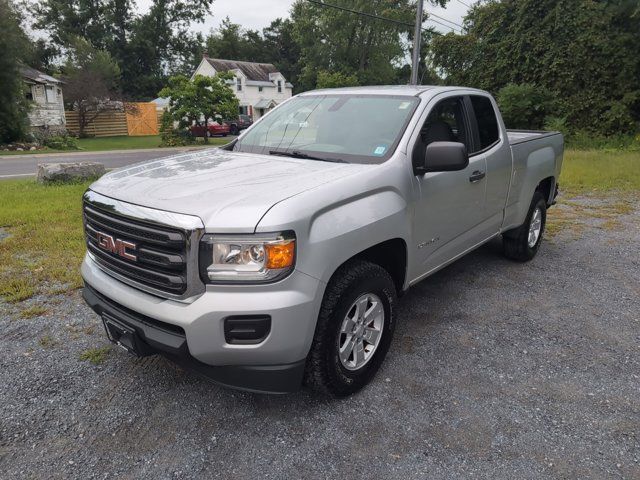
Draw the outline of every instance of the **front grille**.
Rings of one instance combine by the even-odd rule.
[[[83,210],[86,242],[87,248],[97,263],[106,270],[153,290],[179,296],[187,292],[188,246],[189,248],[188,233],[178,229],[130,218],[98,207],[85,201]],[[134,247],[128,246],[125,254],[114,252],[100,244],[98,237],[111,239],[115,242],[130,242]],[[135,260],[127,257],[135,256]]]

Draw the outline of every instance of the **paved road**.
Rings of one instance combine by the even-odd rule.
[[[305,391],[285,396],[264,396],[232,391],[211,384],[155,356],[139,360],[114,347],[99,367],[79,359],[82,350],[108,345],[99,319],[83,303],[78,292],[68,295],[43,295],[19,304],[0,303],[0,470],[2,478],[96,479],[117,478],[154,479],[387,479],[391,480],[508,479],[640,479],[640,262],[636,251],[640,237],[640,201],[614,230],[606,220],[594,218],[583,228],[566,226],[556,238],[544,242],[536,259],[524,265],[503,259],[499,242],[492,242],[411,289],[399,304],[397,329],[390,353],[372,384],[350,399],[329,401]],[[44,316],[22,319],[19,311],[37,303],[47,308]],[[582,215],[593,201],[587,198],[574,213]],[[549,215],[560,215],[559,205]]]
[[[74,152],[49,154],[15,155],[0,156],[0,180],[5,179],[27,177],[36,175],[38,164],[56,162],[54,163],[93,161],[103,163],[108,170],[147,160],[165,157],[173,154],[203,147],[181,147],[176,148],[141,149],[135,150],[119,150],[103,152]]]

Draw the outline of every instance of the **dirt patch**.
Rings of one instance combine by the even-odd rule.
[[[559,199],[556,205],[548,211],[546,230],[546,237],[551,240],[559,235],[572,238],[578,238],[584,233],[585,229],[616,230],[621,230],[629,223],[638,222],[637,215],[631,215],[638,212],[638,200],[631,195],[621,195],[619,196],[579,196]]]

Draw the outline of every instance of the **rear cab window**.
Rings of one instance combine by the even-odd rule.
[[[478,144],[473,153],[477,153],[485,150],[498,143],[500,135],[496,113],[491,101],[488,97],[476,95],[469,96],[477,126]]]

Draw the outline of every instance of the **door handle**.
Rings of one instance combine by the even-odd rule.
[[[477,170],[473,172],[469,178],[469,180],[472,184],[481,180],[486,176],[485,172],[478,170]]]

